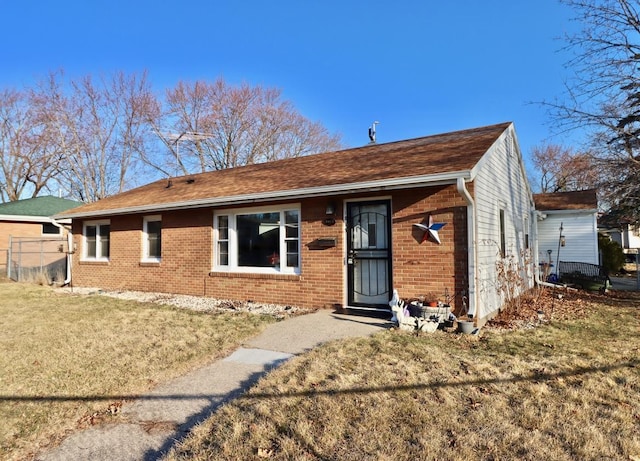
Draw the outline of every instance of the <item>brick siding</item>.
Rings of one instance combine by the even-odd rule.
[[[213,271],[213,208],[162,212],[162,259],[160,263],[141,263],[143,215],[111,216],[110,253],[109,262],[80,262],[82,251],[82,220],[74,220],[73,231],[78,251],[74,254],[73,283],[77,286],[89,286],[110,289],[124,289],[210,296],[227,299],[248,300],[320,308],[327,308],[345,304],[345,235],[343,218],[343,199],[368,198],[364,196],[342,196],[301,200],[301,270],[299,275],[222,273]],[[393,265],[393,284],[404,298],[416,297],[428,291],[444,294],[446,288],[450,294],[461,293],[467,286],[467,268],[466,205],[453,186],[390,192],[393,215],[392,241]],[[420,241],[412,224],[421,222],[427,213],[431,213],[435,220],[448,223],[440,232],[442,245]],[[325,225],[326,207],[329,200],[335,204],[335,225]],[[334,238],[337,245],[328,248],[316,245],[317,239]]]

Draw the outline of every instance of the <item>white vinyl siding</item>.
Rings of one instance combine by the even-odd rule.
[[[576,212],[542,212],[547,218],[538,221],[538,258],[540,262],[547,262],[549,258],[549,250],[551,250],[551,261],[555,265],[558,260],[558,245],[560,234],[560,227],[562,223],[565,246],[559,248],[559,261],[571,261],[598,264],[597,220],[595,212],[580,213]],[[553,267],[550,272],[556,272]]]
[[[527,267],[527,271],[520,275],[525,278],[527,286],[533,286],[533,280],[525,237],[531,231],[524,226],[529,226],[529,218],[532,207],[532,198],[515,138],[513,127],[509,127],[487,152],[476,167],[478,172],[473,181],[473,188],[476,207],[476,284],[475,288],[477,296],[476,317],[482,319],[501,308],[504,302],[498,288],[496,264],[504,251],[505,258],[517,261],[520,267]],[[505,213],[501,229],[501,209]]]
[[[628,225],[625,225],[625,239],[624,243],[623,248],[628,249],[636,249],[640,248],[640,230],[636,227]]]

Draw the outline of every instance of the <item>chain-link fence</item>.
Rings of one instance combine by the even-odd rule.
[[[65,251],[67,241],[65,237],[46,238],[10,237],[7,258],[7,277],[15,281],[25,282],[40,282],[50,284],[56,282],[60,283],[65,280],[67,260]]]

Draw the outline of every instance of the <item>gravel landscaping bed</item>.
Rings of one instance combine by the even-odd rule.
[[[92,296],[90,295],[107,296],[127,300],[132,300],[142,302],[150,302],[203,312],[246,312],[265,315],[272,315],[279,318],[309,313],[315,310],[289,305],[284,305],[260,303],[249,301],[226,300],[214,298],[164,293],[114,290],[106,290],[98,288],[73,288],[65,287],[57,289],[57,291],[75,295]]]

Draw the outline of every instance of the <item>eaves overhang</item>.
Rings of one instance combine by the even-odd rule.
[[[100,217],[127,214],[134,214],[176,210],[181,209],[192,209],[216,206],[234,206],[268,202],[278,200],[290,200],[340,194],[349,194],[400,189],[405,189],[453,184],[460,178],[466,181],[471,180],[472,176],[470,170],[421,176],[406,177],[354,183],[332,185],[267,192],[261,192],[220,197],[211,197],[191,200],[133,206],[73,213],[61,213],[53,217],[57,219],[71,218],[69,219]]]
[[[599,211],[595,209],[576,209],[554,210],[540,210],[536,209],[537,212],[548,215],[568,215],[577,214],[595,214]]]
[[[22,215],[10,215],[0,214],[0,221],[9,222],[16,222],[39,223],[51,223],[54,219],[49,217],[44,216]],[[60,222],[64,224],[69,224],[70,221],[63,219]]]

